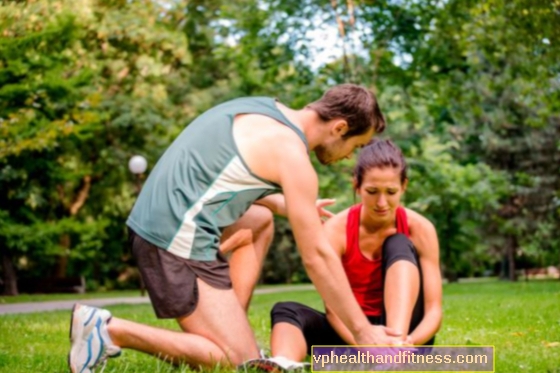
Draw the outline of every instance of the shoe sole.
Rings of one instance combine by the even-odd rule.
[[[252,372],[257,372],[278,373],[284,373],[288,371],[279,365],[265,359],[256,359],[247,363],[244,367],[245,371]]]
[[[75,342],[82,338],[83,332],[84,327],[81,322],[78,322],[75,317],[76,310],[79,306],[78,304],[74,304],[71,315],[69,332],[69,336],[71,343],[71,349],[68,355],[68,365],[70,369],[71,373],[77,373],[77,368],[72,365],[72,357],[76,352],[78,346]]]
[[[267,359],[255,359],[250,361],[249,361],[238,369],[238,371],[247,371],[252,372],[254,371],[259,372],[276,373],[299,372],[306,372],[310,370],[310,365],[306,365],[302,367],[293,368],[287,369],[278,364]]]

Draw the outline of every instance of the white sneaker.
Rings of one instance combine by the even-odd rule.
[[[72,311],[70,330],[71,349],[68,358],[68,363],[72,373],[93,373],[95,368],[101,364],[105,365],[107,358],[120,356],[121,350],[118,346],[113,345],[107,329],[107,324],[111,318],[111,313],[106,310],[78,304],[75,304]]]
[[[269,360],[279,365],[285,369],[289,371],[300,371],[305,370],[305,369],[310,367],[310,364],[308,363],[294,361],[282,356],[275,356],[277,357],[272,357],[267,360]]]
[[[238,367],[238,371],[250,371],[274,373],[303,372],[310,369],[310,364],[291,360],[281,356],[274,357],[248,360],[245,363]]]

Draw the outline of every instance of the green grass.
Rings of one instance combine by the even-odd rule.
[[[519,372],[560,373],[560,344],[560,321],[560,281],[536,281],[534,282],[504,283],[500,282],[484,283],[452,284],[444,286],[444,321],[437,338],[437,344],[448,345],[481,344],[495,346],[496,356],[496,372]],[[66,356],[69,344],[68,339],[69,312],[57,312],[39,314],[11,315],[0,316],[0,372],[22,373],[33,372],[66,372]],[[254,298],[250,312],[250,319],[260,346],[268,346],[269,324],[269,310],[276,301],[293,300],[303,302],[315,307],[321,307],[321,300],[314,291],[295,292],[258,295]],[[191,372],[186,368],[174,368],[153,358],[137,352],[126,350],[122,357],[108,362],[105,373],[128,372]],[[150,305],[123,305],[108,307],[115,316],[170,329],[178,329],[174,321],[155,319]]]

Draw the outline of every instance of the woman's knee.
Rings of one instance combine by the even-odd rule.
[[[293,316],[297,315],[296,307],[299,305],[297,302],[293,302],[288,301],[284,302],[279,302],[275,303],[270,312],[271,318],[273,320],[276,318],[280,317],[289,316],[293,317]]]
[[[296,325],[301,328],[303,327],[303,323],[300,310],[302,306],[300,303],[287,301],[285,302],[279,302],[274,305],[270,312],[271,322],[272,327],[277,323],[282,322],[287,322],[293,325]]]
[[[264,230],[268,228],[273,228],[273,214],[271,210],[263,206],[256,205],[252,205],[250,209],[245,213],[249,215],[250,219],[258,230]]]
[[[406,235],[398,233],[386,238],[383,244],[382,250],[383,264],[386,269],[398,260],[405,260],[410,262],[419,267],[418,255],[413,243]]]
[[[400,251],[404,249],[409,249],[414,247],[414,245],[410,239],[404,234],[400,233],[396,233],[386,238],[383,244],[383,250],[395,250]]]
[[[256,205],[252,205],[239,220],[224,229],[221,241],[221,249],[222,253],[228,253],[234,250],[256,242],[262,242],[271,243],[274,234],[273,215],[271,211],[265,207]]]

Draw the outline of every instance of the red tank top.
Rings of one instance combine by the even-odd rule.
[[[382,259],[372,260],[368,259],[360,252],[359,243],[359,235],[361,203],[351,207],[348,213],[346,235],[346,251],[342,258],[342,263],[350,283],[354,295],[365,314],[369,316],[381,316],[383,309],[383,290]],[[397,232],[409,236],[409,228],[405,209],[399,206],[396,211],[396,222]]]

